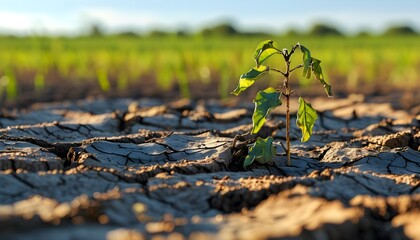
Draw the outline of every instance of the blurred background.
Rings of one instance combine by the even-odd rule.
[[[327,79],[332,85],[337,96],[344,96],[351,93],[379,94],[406,88],[419,98],[420,68],[420,1],[410,0],[398,2],[389,0],[373,1],[358,0],[348,1],[283,1],[267,0],[263,1],[233,0],[194,1],[188,0],[166,1],[161,0],[147,1],[112,0],[98,1],[93,0],[55,1],[39,0],[34,2],[19,0],[1,0],[0,8],[0,106],[22,106],[30,103],[84,98],[90,96],[121,97],[157,97],[168,99],[184,97],[230,99],[230,93],[235,87],[241,74],[246,72],[255,65],[252,56],[256,46],[261,40],[274,39],[281,48],[290,48],[298,42],[310,49],[313,56],[322,60],[322,66]],[[294,74],[293,81],[305,94],[322,95],[324,90],[316,81],[303,79],[299,74]],[[265,78],[272,86],[280,76],[271,75]],[[246,97],[254,97],[258,87],[245,93]],[[280,57],[270,63],[283,65]],[[295,58],[295,62],[301,58],[300,52]],[[258,84],[266,86],[261,80]]]

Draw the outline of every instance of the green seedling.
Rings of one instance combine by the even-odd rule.
[[[258,44],[253,56],[256,66],[244,74],[240,76],[239,83],[235,90],[231,93],[237,96],[255,83],[255,81],[268,72],[273,72],[281,74],[284,78],[283,82],[279,84],[278,88],[269,87],[264,90],[258,92],[254,100],[255,106],[254,112],[252,118],[253,126],[249,134],[257,134],[263,126],[270,111],[278,106],[282,105],[282,95],[286,102],[286,146],[281,144],[287,154],[287,165],[290,166],[290,101],[291,95],[296,92],[290,88],[289,79],[291,73],[300,68],[303,68],[302,76],[310,80],[312,74],[323,86],[328,96],[332,97],[332,92],[331,85],[325,81],[321,66],[320,65],[321,61],[312,57],[310,51],[305,47],[298,43],[289,51],[287,48],[280,50],[275,42],[271,40],[267,40]],[[244,163],[244,167],[248,166],[254,161],[262,163],[271,162],[275,154],[275,149],[273,145],[273,138],[270,136],[265,139],[258,137],[248,150],[248,155],[245,159]],[[318,117],[315,109],[307,102],[303,98],[299,96],[299,106],[296,123],[302,133],[301,142],[306,142],[311,137],[314,124]],[[274,68],[267,65],[263,65],[267,59],[277,54],[282,55],[285,63],[285,70]],[[303,56],[301,64],[291,67],[291,57],[297,49],[301,50]]]

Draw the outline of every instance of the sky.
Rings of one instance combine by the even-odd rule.
[[[185,29],[193,31],[222,22],[231,22],[240,30],[260,30],[280,32],[284,32],[292,28],[299,30],[306,30],[315,23],[327,23],[338,27],[345,32],[352,33],[362,30],[378,32],[382,31],[391,25],[406,24],[413,26],[416,30],[420,30],[420,0],[414,0],[355,0],[349,1],[327,0],[302,0],[298,1],[264,0],[260,1],[240,0],[144,0],[42,0],[33,1],[25,0],[0,0],[0,32],[10,34],[64,34],[69,35],[81,33],[94,23],[99,23],[107,32],[115,32],[131,30],[140,32],[155,29],[172,30]]]

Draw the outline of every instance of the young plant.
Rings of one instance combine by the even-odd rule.
[[[300,68],[303,68],[302,76],[311,79],[311,72],[315,77],[323,86],[328,96],[332,97],[332,90],[330,85],[325,81],[320,64],[321,61],[312,57],[310,51],[298,42],[289,52],[287,48],[280,50],[275,42],[271,40],[267,40],[258,44],[253,56],[256,66],[244,74],[240,76],[239,83],[235,90],[231,93],[237,96],[255,83],[256,80],[266,73],[273,72],[280,73],[284,78],[283,82],[277,89],[270,87],[258,92],[254,100],[255,106],[254,112],[252,117],[253,125],[250,135],[258,133],[264,124],[269,113],[273,108],[282,105],[282,95],[286,101],[286,147],[281,143],[287,154],[287,165],[290,166],[290,97],[295,91],[290,88],[289,79],[291,73]],[[268,137],[265,139],[258,137],[250,148],[249,146],[248,154],[244,162],[244,167],[250,165],[254,160],[261,163],[271,162],[275,154],[275,149],[273,145],[273,137]],[[301,142],[306,142],[311,136],[314,124],[317,119],[317,114],[315,109],[307,102],[303,98],[299,96],[299,106],[296,123],[302,132]],[[279,54],[283,56],[286,69],[282,70],[262,64],[275,54]],[[301,64],[291,67],[291,57],[297,49],[301,50],[303,56]]]

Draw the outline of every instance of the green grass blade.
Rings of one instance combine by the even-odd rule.
[[[97,73],[97,80],[101,89],[105,92],[107,92],[110,88],[111,87],[110,84],[108,77],[108,74],[106,70],[98,70]]]
[[[43,73],[42,72],[38,72],[35,77],[34,80],[34,87],[36,92],[39,92],[44,89],[45,85],[45,78]]]

